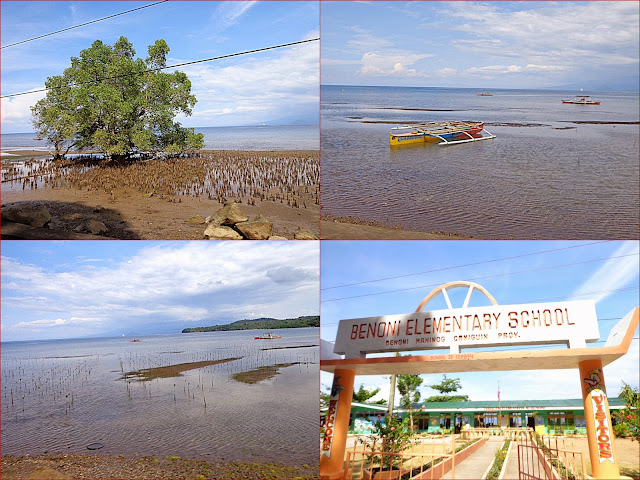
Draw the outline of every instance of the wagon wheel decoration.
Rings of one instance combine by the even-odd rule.
[[[443,296],[449,309],[454,309],[446,291],[456,288],[466,288],[468,289],[466,297],[461,308],[466,308],[468,305],[474,289],[482,293],[490,301],[492,305],[498,305],[497,301],[494,298],[485,288],[478,284],[467,281],[456,281],[452,282],[446,283],[434,289],[424,298],[415,311],[416,313],[421,312],[426,305],[432,300],[439,295]]]

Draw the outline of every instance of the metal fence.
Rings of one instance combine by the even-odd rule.
[[[364,443],[354,446],[352,450],[347,451],[346,462],[345,479],[350,480],[383,479],[420,479],[429,480],[441,478],[442,474],[451,469],[453,479],[455,474],[455,461],[456,439],[453,435],[449,438],[445,437],[438,439],[416,438],[408,442],[397,443],[376,441]]]
[[[525,440],[523,436],[518,442],[518,465],[519,479],[524,480],[536,479],[553,480],[573,480],[586,479],[587,475],[585,459],[582,453],[575,450],[571,441],[563,438],[533,435]]]

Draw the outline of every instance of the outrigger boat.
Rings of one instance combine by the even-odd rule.
[[[254,337],[254,339],[278,339],[283,337],[278,335],[274,335],[271,333],[266,333],[261,336],[257,337]]]
[[[486,93],[478,93],[477,96],[493,96],[493,94],[485,92]]]
[[[476,141],[495,138],[495,136],[484,129],[484,122],[442,121],[395,127],[391,128],[390,137],[390,145],[394,146],[427,142],[432,143],[439,142],[438,145],[449,145]]]
[[[562,100],[563,105],[564,104],[571,104],[592,105],[600,105],[601,101],[597,101],[591,100],[590,96],[586,96],[582,95],[583,96],[575,96],[574,99],[570,100]]]

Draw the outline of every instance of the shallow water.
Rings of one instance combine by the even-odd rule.
[[[210,127],[200,127],[194,129],[196,133],[202,133],[204,137],[204,149],[241,150],[319,150],[319,125],[276,125],[269,126]],[[47,151],[50,147],[42,140],[35,140],[33,132],[22,134],[1,134],[0,141],[3,153],[13,150],[28,149]]]
[[[318,465],[318,346],[318,328],[280,330],[283,339],[253,340],[264,331],[221,332],[142,336],[140,342],[130,342],[129,338],[90,339],[31,342],[8,342],[2,344],[2,384],[1,446],[3,454],[81,453],[174,456],[212,460],[264,462],[279,462],[291,465]],[[183,376],[142,382],[122,379],[123,373],[144,368],[204,360],[215,360],[243,356],[240,360],[184,372]],[[301,362],[283,369],[273,378],[251,385],[233,380],[232,374],[265,365]],[[86,446],[96,442],[104,444],[99,450],[88,450]]]
[[[529,90],[492,90],[492,97],[479,97],[476,90],[467,89],[324,86],[321,90],[321,202],[324,213],[336,216],[352,216],[398,226],[409,230],[454,232],[481,238],[557,239],[570,238],[638,238],[638,124],[579,124],[574,121],[638,122],[638,94],[608,93],[591,96],[603,102],[598,106],[566,105],[560,99],[573,97],[573,93]],[[498,137],[491,140],[444,147],[433,144],[390,147],[388,141],[389,128],[400,123],[446,120],[485,120],[486,129]]]

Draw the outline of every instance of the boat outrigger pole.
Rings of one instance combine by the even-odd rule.
[[[483,129],[481,133],[483,132],[489,135],[486,136],[475,137],[466,132],[462,132],[459,136],[465,135],[469,137],[468,139],[450,141],[437,135],[442,141],[436,145],[444,146],[456,144],[473,142],[482,140],[486,140],[496,138],[495,134],[492,134],[485,129]]]
[[[391,128],[390,137],[390,145],[394,146],[418,143],[435,143],[439,142],[438,145],[451,145],[495,138],[497,137],[484,129],[484,122],[460,121],[441,121],[439,122],[433,122],[395,127]]]

